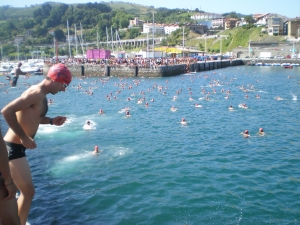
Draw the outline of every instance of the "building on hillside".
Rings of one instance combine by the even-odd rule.
[[[185,27],[190,29],[190,31],[192,31],[196,33],[201,34],[207,33],[208,29],[207,25],[197,24],[186,24],[184,25]]]
[[[268,13],[266,14],[254,14],[253,16],[253,20],[254,18],[255,22],[254,24],[258,26],[263,26],[267,25],[267,16],[270,14]]]
[[[175,31],[180,28],[179,25],[180,24],[165,24],[164,27],[164,32],[165,34],[169,34],[173,32],[174,31]]]
[[[232,29],[236,27],[237,25],[238,19],[236,18],[227,18],[225,21],[225,30]]]
[[[267,18],[268,35],[269,34],[271,36],[283,35],[283,30],[284,18],[275,14],[269,14]]]
[[[300,37],[300,19],[298,16],[297,18],[290,20],[289,20],[285,22],[284,31],[285,35],[288,35],[290,37],[294,37],[296,38]]]
[[[165,30],[164,32],[164,24],[150,23],[144,23],[143,26],[143,32],[141,33],[149,33],[160,34],[164,34]]]
[[[198,13],[191,16],[191,19],[198,20],[211,20],[216,18],[220,18],[221,16],[221,14],[211,13],[205,12],[203,13]]]
[[[143,26],[143,32],[141,33],[151,33],[152,35],[152,30],[154,30],[154,33],[157,34],[170,34],[174,31],[180,28],[179,24],[158,24],[154,23],[154,27],[152,23],[144,23]],[[207,25],[197,24],[192,24],[188,23],[183,25],[185,28],[189,28],[192,31],[199,34],[203,34],[207,32],[208,30],[208,29]]]
[[[215,28],[224,27],[225,20],[224,17],[218,17],[220,18],[216,18],[212,19],[212,28]]]
[[[130,27],[135,26],[142,27],[144,23],[144,21],[138,19],[140,18],[136,17],[135,16],[134,20],[130,20],[129,22],[129,26],[132,26]]]
[[[75,35],[69,35],[69,39],[67,34],[66,36],[66,42],[70,42],[68,41],[72,42],[76,42],[76,38],[77,40],[78,42],[78,37]]]
[[[48,35],[49,34],[53,36],[55,35],[55,33],[54,29],[52,29],[48,31]]]
[[[243,18],[242,17],[240,21],[237,21],[236,26],[237,27],[246,25],[249,23]]]

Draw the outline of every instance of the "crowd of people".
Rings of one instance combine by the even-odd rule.
[[[142,69],[154,69],[162,65],[168,66],[180,64],[184,64],[189,65],[195,63],[197,63],[197,58],[193,57],[170,58],[146,58],[134,57],[132,58],[121,58],[99,59],[74,58],[62,59],[51,59],[45,60],[45,63],[49,65],[55,64],[58,60],[58,62],[66,64],[68,66],[80,65],[91,66],[98,66],[103,68],[107,65],[111,67],[133,67],[137,66]]]

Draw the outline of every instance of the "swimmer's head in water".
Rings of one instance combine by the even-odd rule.
[[[260,128],[259,131],[262,132],[264,131],[263,128]]]
[[[90,121],[87,121],[87,124],[90,125]]]
[[[47,77],[51,78],[54,81],[62,83],[67,85],[71,82],[72,78],[72,75],[70,71],[64,64],[58,63],[49,68],[49,70],[47,74]]]
[[[249,133],[248,130],[245,130],[244,133],[247,134]]]
[[[185,118],[182,118],[182,121],[185,121]]]
[[[95,146],[94,149],[97,150],[98,150],[98,146]]]

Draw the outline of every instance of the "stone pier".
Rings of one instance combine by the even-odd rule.
[[[244,62],[241,60],[216,60],[212,61],[202,61],[195,63],[189,64],[166,65],[162,65],[152,68],[146,68],[135,66],[127,66],[129,67],[121,66],[99,65],[91,65],[87,64],[79,65],[69,65],[68,67],[74,76],[99,76],[130,77],[161,77],[174,76],[187,73],[194,72],[198,72],[207,71],[229,67],[234,66],[244,65]],[[44,68],[44,74],[48,74],[47,73],[49,67],[45,65]]]

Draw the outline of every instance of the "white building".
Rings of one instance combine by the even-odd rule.
[[[166,24],[164,27],[164,32],[165,34],[169,34],[176,30],[180,28],[178,24]]]
[[[253,16],[253,20],[254,18],[255,22],[254,24],[258,26],[263,26],[267,25],[267,17],[269,14],[269,13],[267,14],[254,14]]]
[[[156,34],[164,34],[165,32],[164,28],[164,24],[150,23],[144,23],[143,26],[143,32],[141,33],[152,33],[154,32]]]
[[[204,20],[208,19],[209,20],[217,18],[220,18],[221,16],[221,14],[212,13],[208,13],[207,12],[203,13],[198,13],[191,16],[191,19],[198,20]]]
[[[224,27],[225,20],[224,17],[218,17],[220,18],[216,18],[212,19],[212,28]]]

